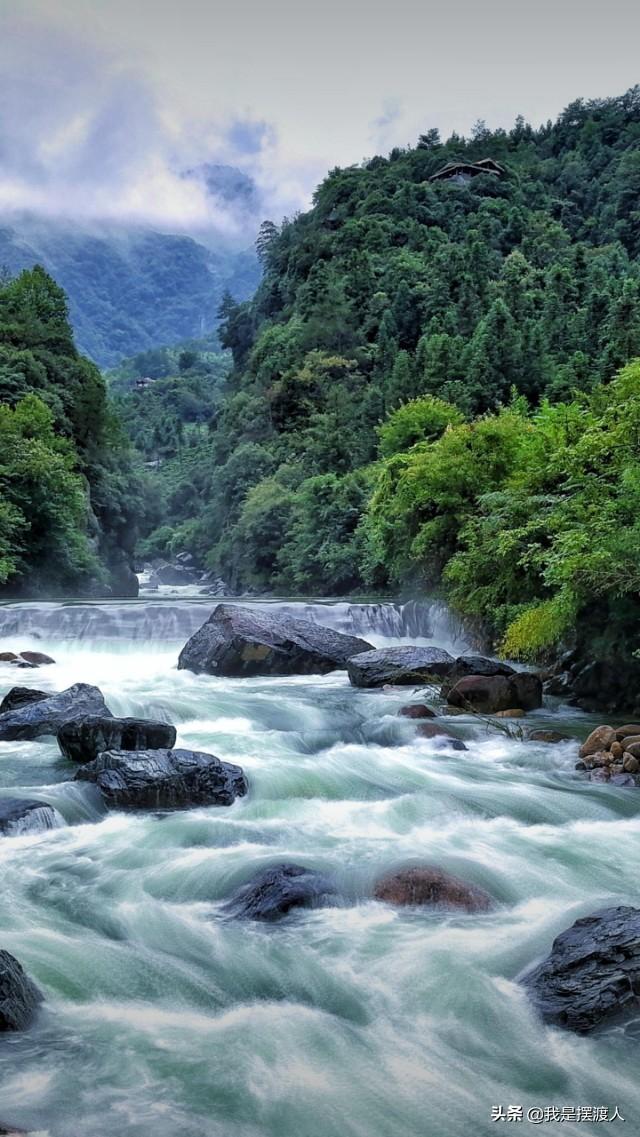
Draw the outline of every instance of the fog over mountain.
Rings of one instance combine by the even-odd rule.
[[[569,0],[559,8],[543,0],[535,8],[526,0],[507,9],[501,0],[490,0],[480,8],[454,3],[446,10],[403,0],[393,6],[327,0],[320,17],[311,0],[276,0],[266,7],[242,0],[232,6],[204,5],[198,0],[106,0],[97,6],[76,0],[54,5],[48,0],[0,1],[0,264],[14,271],[39,259],[69,293],[73,323],[81,347],[103,365],[174,336],[184,338],[213,326],[218,299],[227,285],[240,300],[257,280],[250,252],[261,220],[279,221],[309,206],[314,190],[329,169],[413,143],[430,126],[467,135],[481,112],[490,127],[510,128],[519,113],[536,125],[556,115],[580,90],[588,97],[625,89],[637,78],[634,35],[620,37],[617,29],[639,19],[625,0],[611,0],[606,20],[594,4]]]

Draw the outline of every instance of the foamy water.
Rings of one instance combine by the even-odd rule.
[[[128,605],[8,606],[0,610],[0,650],[35,647],[56,657],[56,666],[27,672],[0,664],[0,693],[19,683],[54,691],[79,681],[99,684],[112,711],[175,721],[179,744],[204,749],[244,766],[251,792],[229,809],[201,809],[164,816],[106,813],[93,786],[71,780],[76,769],[59,756],[54,740],[0,744],[0,794],[32,797],[53,804],[67,823],[62,829],[0,841],[2,946],[17,956],[47,996],[34,1028],[0,1041],[0,1120],[63,1137],[452,1137],[494,1133],[491,1105],[619,1105],[629,1135],[640,1127],[640,1094],[629,1039],[622,1031],[585,1039],[545,1027],[533,1013],[516,976],[547,952],[554,936],[579,916],[611,903],[636,903],[639,820],[635,793],[580,781],[574,771],[575,743],[547,747],[509,739],[462,717],[450,724],[468,742],[469,752],[441,750],[396,715],[409,693],[353,691],[343,673],[290,679],[226,680],[176,671],[178,647],[216,604],[171,598]],[[221,918],[221,903],[251,872],[286,859],[336,875],[342,899],[332,907],[293,915],[271,927]],[[437,864],[492,892],[499,905],[491,914],[468,916],[393,909],[370,899],[375,879],[395,866],[423,861]],[[344,605],[303,607],[306,614],[381,643],[431,642],[462,651],[464,645],[442,611]],[[588,720],[547,709],[529,718],[584,735]],[[597,1133],[602,1125],[565,1122],[563,1132]]]

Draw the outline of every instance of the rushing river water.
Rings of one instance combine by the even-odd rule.
[[[56,657],[56,666],[24,672],[0,663],[0,695],[17,683],[55,691],[80,680],[100,685],[113,712],[172,720],[181,745],[206,750],[244,766],[251,792],[228,809],[200,809],[167,815],[104,813],[93,787],[77,781],[52,740],[0,744],[0,794],[38,798],[55,805],[67,825],[43,834],[1,839],[0,945],[18,958],[47,995],[44,1008],[28,1033],[0,1036],[0,1120],[59,1137],[459,1137],[495,1133],[492,1105],[619,1105],[626,1135],[640,1132],[640,1089],[630,1031],[583,1038],[545,1027],[534,1014],[515,978],[548,951],[553,937],[579,916],[611,903],[638,903],[639,800],[633,791],[585,783],[574,773],[575,743],[547,746],[513,740],[462,717],[451,724],[469,744],[469,752],[442,751],[396,714],[411,692],[355,691],[344,674],[286,679],[226,680],[176,671],[178,649],[216,603],[176,597],[117,604],[11,605],[0,609],[0,650],[36,648]],[[345,897],[341,905],[293,915],[271,926],[221,918],[221,901],[257,869],[285,859],[338,874]],[[499,900],[495,912],[471,916],[387,907],[370,899],[373,880],[396,865],[433,862],[489,890]],[[459,653],[465,649],[438,607],[321,604],[286,607],[377,643],[436,642]],[[528,718],[583,737],[590,719],[548,707]],[[602,1124],[563,1122],[563,1133],[601,1133]]]

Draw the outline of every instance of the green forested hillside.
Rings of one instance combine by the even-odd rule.
[[[221,343],[232,351],[234,364],[225,401],[211,432],[190,457],[199,483],[169,541],[187,542],[235,585],[325,593],[373,587],[444,586],[458,608],[495,637],[506,636],[511,651],[541,651],[570,632],[587,606],[613,616],[637,591],[635,414],[640,396],[640,373],[632,367],[612,386],[614,375],[640,352],[640,88],[617,99],[573,103],[555,122],[536,131],[519,119],[511,132],[491,131],[478,122],[471,138],[442,141],[429,129],[414,147],[331,173],[317,191],[312,210],[280,226],[264,223],[258,245],[265,276],[252,302],[224,301]],[[503,166],[504,176],[483,173],[465,183],[429,179],[448,162],[488,159]]]
[[[165,234],[139,228],[71,225],[26,217],[0,220],[0,266],[4,266],[14,275],[37,263],[43,265],[67,294],[70,316],[79,349],[103,367],[112,367],[124,358],[156,346],[210,333],[216,324],[218,306],[226,288],[240,300],[250,295],[258,283],[259,269],[252,251],[211,250],[188,236]]]
[[[143,516],[145,495],[142,476],[134,472],[131,450],[121,427],[108,406],[104,381],[94,364],[76,352],[63,291],[39,266],[0,286],[0,585],[5,595],[113,594],[127,596],[138,590],[129,562],[135,549],[137,521]]]
[[[139,543],[138,552],[143,556],[176,552],[190,545],[188,530],[181,522],[207,508],[200,476],[203,450],[207,449],[216,418],[223,402],[231,360],[229,354],[220,352],[217,336],[185,342],[174,347],[153,349],[126,360],[107,375],[114,410],[148,471],[147,532],[156,523],[149,538]]]

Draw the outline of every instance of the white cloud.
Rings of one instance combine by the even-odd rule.
[[[0,0],[0,210],[27,209],[46,215],[89,220],[126,220],[190,231],[217,230],[235,239],[245,239],[263,216],[278,218],[306,205],[316,183],[329,168],[412,142],[427,127],[466,132],[479,116],[492,125],[509,126],[519,112],[536,124],[552,117],[573,98],[620,93],[637,79],[636,49],[640,10],[628,0],[610,0],[606,13],[598,0],[488,0],[481,5],[455,0],[397,0],[393,6],[379,0],[239,0],[99,0],[89,4],[84,0],[23,0],[19,16],[13,0]],[[256,180],[255,216],[223,197],[212,197],[201,178],[182,175],[207,163],[236,166]]]

